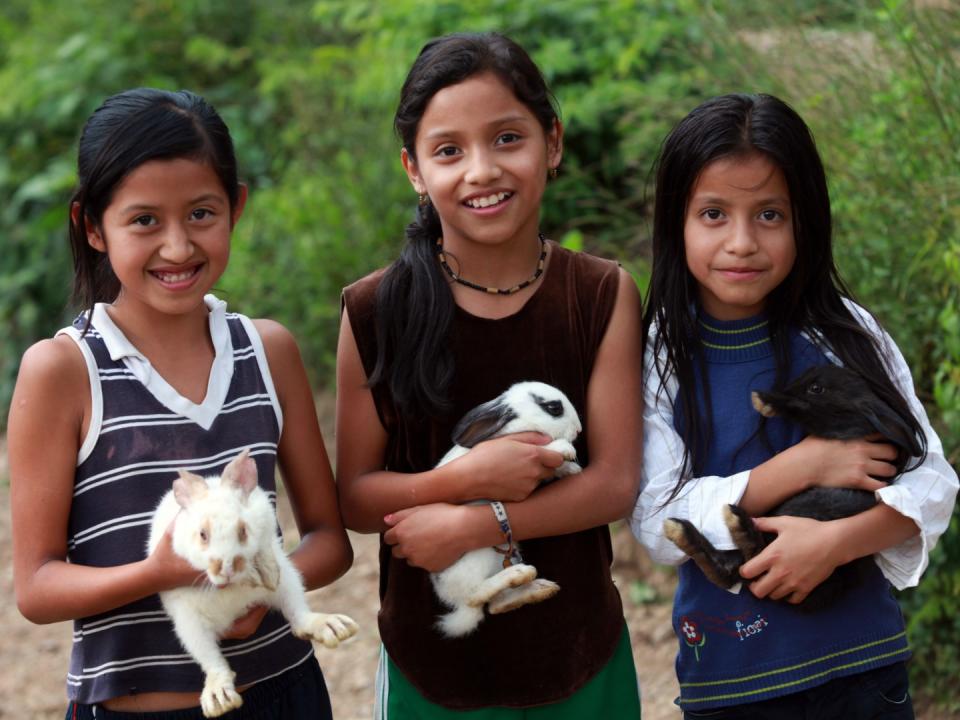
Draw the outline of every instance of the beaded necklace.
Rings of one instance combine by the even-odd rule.
[[[546,240],[542,234],[538,232],[538,238],[541,244],[541,251],[536,268],[532,276],[518,284],[508,288],[487,287],[467,280],[453,270],[448,263],[443,250],[442,237],[438,238],[436,242],[436,252],[441,266],[450,278],[456,282],[469,288],[490,294],[507,295],[512,295],[535,282],[543,274],[547,250]]]

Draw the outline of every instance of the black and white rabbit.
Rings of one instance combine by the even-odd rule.
[[[852,370],[832,365],[809,369],[780,392],[752,392],[753,407],[765,417],[779,416],[797,424],[809,434],[824,438],[847,440],[879,435],[899,450],[894,462],[897,474],[904,472],[912,458],[922,457],[924,450],[923,443],[912,431],[906,418],[876,395],[864,378]],[[690,557],[714,584],[730,590],[743,580],[738,571],[740,566],[763,550],[774,538],[774,534],[758,532],[749,516],[735,504],[724,507],[725,520],[738,550],[719,551],[687,520],[672,518],[664,522],[664,534]],[[871,508],[878,502],[873,492],[848,488],[814,487],[796,494],[765,514],[769,516],[793,516],[827,520],[849,517]],[[856,583],[863,570],[873,559],[866,557],[839,567],[809,594],[800,605],[813,612],[829,605],[847,588]]]
[[[464,636],[474,631],[484,617],[484,606],[493,614],[503,613],[531,603],[539,602],[555,595],[560,589],[556,583],[538,578],[536,568],[524,563],[509,565],[495,548],[482,548],[467,553],[451,566],[440,572],[430,574],[437,597],[452,611],[438,618],[437,629],[447,637]],[[471,410],[459,421],[453,432],[454,445],[438,463],[438,467],[464,455],[472,447],[485,440],[512,433],[534,431],[547,435],[553,439],[545,448],[561,453],[565,460],[556,471],[555,478],[581,472],[572,443],[582,429],[578,414],[565,394],[551,385],[529,381],[514,384],[498,397]]]
[[[228,464],[221,476],[204,478],[181,470],[170,491],[164,495],[153,516],[147,552],[153,552],[171,521],[176,520],[172,536],[173,550],[199,571],[205,571],[207,583],[160,592],[160,598],[182,645],[201,667],[206,677],[201,696],[201,708],[205,717],[216,717],[243,704],[234,684],[235,676],[218,645],[219,636],[253,605],[260,604],[278,608],[289,622],[296,636],[317,641],[332,648],[356,633],[358,625],[348,616],[313,612],[307,604],[301,576],[282,549],[274,508],[264,490],[258,486],[256,465],[246,450]]]

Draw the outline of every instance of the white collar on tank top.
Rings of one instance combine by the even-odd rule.
[[[204,299],[209,312],[209,328],[215,354],[203,401],[199,405],[179,394],[159,373],[155,372],[149,360],[136,348],[111,319],[104,303],[96,304],[93,311],[93,325],[102,337],[112,360],[120,360],[159,402],[175,413],[191,420],[208,430],[221,410],[228,391],[234,368],[232,341],[226,318],[226,303],[209,293]]]

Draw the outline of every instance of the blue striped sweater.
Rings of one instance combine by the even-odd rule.
[[[905,659],[910,656],[903,619],[890,585],[877,566],[872,564],[869,577],[835,604],[817,613],[801,612],[789,603],[757,599],[745,587],[735,594],[712,585],[692,561],[678,567],[679,581],[674,601],[673,624],[679,641],[676,668],[681,692],[679,702],[682,708],[697,711],[748,703],[801,691],[840,676],[851,675]],[[761,418],[750,406],[750,391],[770,389],[774,378],[774,357],[764,317],[726,322],[700,317],[700,339],[709,385],[714,432],[701,476],[727,476],[752,468],[803,439],[802,430],[780,418],[772,418],[766,421],[766,442],[756,432]],[[791,378],[808,368],[829,362],[820,349],[799,333],[790,334]],[[685,419],[677,412],[674,425],[681,433]],[[703,386],[698,374],[699,397]]]

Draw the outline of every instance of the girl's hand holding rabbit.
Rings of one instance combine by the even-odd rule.
[[[243,640],[253,635],[259,627],[264,618],[269,610],[269,606],[258,604],[253,606],[243,615],[237,618],[231,627],[221,635],[221,639],[234,640]]]
[[[756,467],[751,473],[751,481],[738,504],[751,515],[759,516],[795,494],[812,487],[837,487],[863,490],[873,492],[887,486],[887,482],[876,478],[891,478],[896,475],[896,469],[890,462],[896,458],[897,449],[889,443],[875,442],[868,438],[853,440],[827,439],[810,435]]]
[[[839,555],[838,550],[843,540],[842,526],[836,521],[824,522],[802,517],[781,516],[755,519],[755,525],[760,531],[777,533],[777,537],[764,551],[743,565],[739,571],[745,579],[760,578],[748,587],[757,598],[769,597],[774,600],[787,599],[792,603],[800,603],[844,561]]]
[[[163,591],[205,582],[205,574],[195,568],[184,558],[173,551],[172,544],[172,539],[174,523],[171,523],[167,528],[160,542],[152,553],[148,555],[146,562],[151,565],[150,572],[157,582],[156,592]]]
[[[799,603],[838,567],[860,557],[872,555],[887,547],[901,543],[917,534],[916,522],[882,502],[875,507],[853,516],[830,521],[821,521],[787,516],[754,518],[754,524],[759,531],[777,533],[777,538],[759,554],[740,567],[740,574],[747,579],[763,576],[749,586],[755,597],[788,598],[790,603]]]
[[[384,535],[384,541],[392,547],[393,556],[406,560],[408,564],[433,572],[439,572],[449,567],[468,551],[497,544],[501,539],[494,516],[487,505],[456,505],[444,503],[435,503],[396,511],[386,516],[385,521],[390,528]]]
[[[811,485],[823,487],[842,487],[874,491],[885,487],[888,483],[876,478],[892,478],[898,473],[892,462],[897,458],[897,449],[889,443],[875,442],[868,438],[852,440],[825,439],[809,435],[795,447],[799,448],[811,462],[808,466],[812,477]]]
[[[468,484],[465,500],[494,499],[502,501],[519,502],[527,498],[541,482],[554,476],[554,471],[565,461],[561,454],[542,446],[552,441],[548,436],[534,432],[522,432],[481,442],[460,458],[449,463],[446,467],[456,472],[460,481]]]

